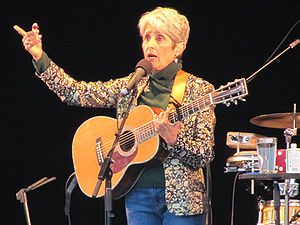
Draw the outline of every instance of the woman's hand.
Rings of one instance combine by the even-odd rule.
[[[182,124],[180,121],[174,124],[171,124],[168,119],[171,109],[169,107],[165,112],[161,112],[158,116],[155,116],[157,123],[153,123],[155,124],[155,130],[167,143],[169,145],[172,147],[174,147],[177,141],[178,130],[179,130]]]
[[[31,54],[34,59],[34,60],[38,61],[41,57],[43,53],[42,46],[42,40],[41,42],[42,35],[39,34],[39,28],[37,23],[34,23],[32,26],[32,30],[28,32],[24,31],[23,29],[16,25],[15,24],[14,29],[23,37],[22,41],[25,49]]]

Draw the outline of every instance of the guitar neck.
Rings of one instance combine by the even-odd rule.
[[[200,99],[195,100],[192,102],[186,105],[180,107],[175,111],[171,112],[169,115],[169,120],[171,123],[175,123],[182,120],[190,115],[191,115],[212,104],[212,101],[211,94],[207,94],[206,96]],[[153,120],[135,129],[135,132],[138,143],[140,143],[156,135],[154,123],[156,122]]]
[[[169,114],[169,120],[171,123],[175,123],[179,121],[181,121],[187,117],[195,113],[212,104],[212,99],[211,94],[208,94],[203,97],[204,98],[197,99],[186,105],[180,107],[174,111]]]

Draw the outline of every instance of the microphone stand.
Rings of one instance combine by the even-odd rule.
[[[25,214],[27,225],[31,225],[30,217],[29,212],[27,197],[26,193],[42,186],[56,179],[56,177],[53,177],[49,179],[46,177],[43,178],[26,188],[22,188],[19,192],[16,193],[16,198],[22,203],[23,203]]]
[[[121,123],[120,126],[115,134],[115,139],[111,148],[104,160],[101,166],[100,171],[98,175],[98,180],[93,193],[92,198],[96,198],[97,195],[101,186],[103,180],[105,180],[105,193],[104,197],[105,219],[105,225],[109,225],[111,224],[111,220],[114,216],[113,211],[112,213],[113,206],[112,202],[111,179],[113,175],[113,173],[110,167],[111,164],[114,163],[112,159],[112,156],[121,136],[122,131],[126,121],[129,115],[129,112],[137,95],[137,89],[135,85],[127,110],[124,113],[124,115]]]

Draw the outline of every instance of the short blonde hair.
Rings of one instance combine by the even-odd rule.
[[[158,7],[152,11],[147,12],[142,15],[139,21],[138,26],[141,36],[143,37],[147,25],[149,24],[152,26],[156,27],[158,31],[164,33],[169,36],[172,40],[174,46],[181,42],[187,43],[189,36],[190,29],[188,20],[185,16],[180,14],[176,9],[162,7]]]

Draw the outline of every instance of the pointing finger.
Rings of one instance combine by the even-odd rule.
[[[16,25],[13,27],[22,37],[23,35],[23,38],[26,34],[26,32],[20,27]]]

